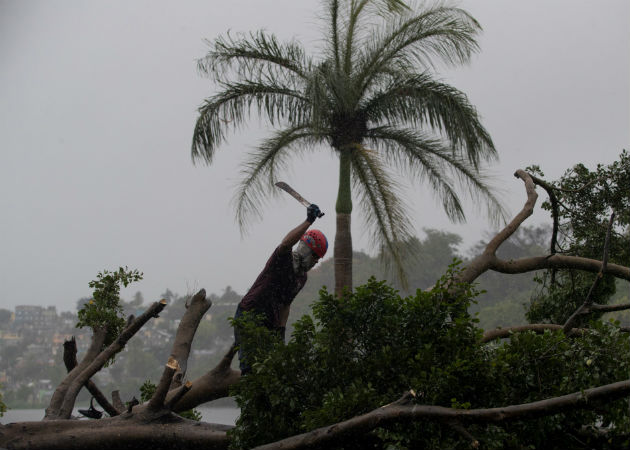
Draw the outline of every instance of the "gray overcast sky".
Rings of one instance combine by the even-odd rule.
[[[318,21],[319,0],[159,1],[155,0],[73,1],[0,0],[0,266],[1,306],[11,308],[18,304],[55,304],[60,310],[72,310],[78,297],[91,295],[87,284],[98,271],[124,265],[144,271],[145,278],[122,293],[128,299],[139,289],[148,301],[156,300],[167,287],[183,295],[202,287],[218,294],[227,284],[243,294],[283,235],[304,218],[304,208],[282,196],[267,204],[264,218],[242,238],[235,224],[231,201],[242,156],[256,145],[266,126],[256,124],[236,135],[220,150],[213,166],[191,165],[190,142],[198,104],[214,91],[210,82],[197,74],[195,61],[207,50],[202,38],[211,39],[228,31],[247,31],[264,28],[284,39],[296,37],[315,53],[321,25]],[[511,176],[515,169],[538,163],[552,180],[574,163],[611,163],[628,144],[630,117],[630,3],[626,0],[506,0],[458,2],[482,23],[481,52],[468,67],[439,71],[442,78],[467,93],[480,112],[500,154],[501,161],[490,169],[512,212],[520,210],[524,197],[522,184]],[[285,179],[328,213],[317,225],[333,241],[336,165],[325,151],[320,156],[297,161]],[[419,236],[423,227],[451,230],[463,236],[467,246],[477,241],[491,225],[470,207],[468,226],[451,226],[433,199],[416,186],[407,192]],[[355,248],[370,251],[358,215],[353,225]],[[547,216],[541,212],[530,223],[541,223]]]

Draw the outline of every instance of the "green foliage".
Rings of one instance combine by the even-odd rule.
[[[123,313],[123,305],[121,304],[120,293],[121,286],[127,287],[131,283],[142,279],[143,274],[136,270],[121,267],[116,271],[105,270],[97,274],[97,278],[89,283],[89,287],[94,289],[92,299],[85,303],[78,312],[78,319],[77,328],[89,327],[94,330],[105,328],[107,333],[103,349],[113,343],[122,331],[125,325],[125,319]]]
[[[232,448],[248,448],[351,418],[396,400],[408,389],[416,390],[418,403],[470,409],[500,406],[538,400],[624,379],[630,369],[630,344],[615,324],[594,324],[592,332],[582,337],[568,339],[560,332],[541,335],[523,333],[504,343],[485,345],[480,343],[481,332],[476,326],[476,320],[465,312],[478,293],[473,286],[454,284],[457,267],[453,264],[431,291],[419,291],[403,299],[390,285],[372,279],[341,300],[323,289],[313,307],[313,316],[303,316],[296,324],[290,341],[285,345],[250,318],[244,320],[243,340],[251,349],[252,372],[232,389],[241,411],[236,428],[230,432]],[[472,425],[467,427],[484,448],[538,448],[543,449],[582,448],[573,441],[567,442],[567,434],[577,433],[583,425],[610,424],[614,435],[629,431],[627,402],[620,400],[603,405],[596,413],[579,411],[558,414],[546,419],[516,421],[499,425]],[[338,443],[343,449],[469,448],[470,443],[442,422],[422,420],[375,430],[365,436],[352,436]]]
[[[155,392],[157,386],[149,380],[145,380],[140,389],[141,402],[148,402],[151,398]],[[178,414],[184,418],[196,421],[201,421],[202,415],[198,410],[194,409],[186,410]]]
[[[606,233],[612,211],[616,214],[610,239],[609,262],[627,265],[630,260],[630,180],[630,157],[624,149],[618,160],[608,165],[599,164],[593,172],[580,163],[566,171],[562,177],[552,185],[558,204],[558,250],[564,254],[574,255],[602,260]],[[533,298],[527,316],[530,322],[541,322],[564,323],[573,312],[584,302],[595,278],[594,274],[581,273],[575,270],[551,270],[538,277],[539,291]],[[608,275],[602,279],[590,298],[596,303],[607,304],[616,291],[616,284],[614,278]],[[579,321],[579,327],[600,315],[592,315]],[[549,211],[553,210],[552,202],[548,200],[541,206]],[[538,167],[532,167],[533,172],[543,175]]]

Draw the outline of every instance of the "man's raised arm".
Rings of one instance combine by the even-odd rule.
[[[306,220],[288,233],[284,238],[280,244],[278,248],[282,251],[290,251],[295,244],[297,243],[317,217],[320,212],[319,206],[312,204],[307,208],[307,216]]]

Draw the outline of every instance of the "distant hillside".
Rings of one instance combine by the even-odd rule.
[[[464,265],[468,259],[481,252],[486,243],[481,242],[468,251],[468,258],[458,252],[457,248],[461,243],[461,238],[457,234],[427,229],[425,239],[414,239],[409,245],[410,254],[403,259],[408,262],[406,269],[408,281],[408,289],[403,289],[400,283],[396,281],[391,282],[403,295],[409,295],[417,289],[423,290],[432,286],[446,271],[455,258],[462,260]],[[495,273],[486,273],[479,279],[478,288],[487,292],[478,296],[478,304],[471,307],[471,312],[479,312],[480,327],[486,329],[501,326],[525,323],[525,305],[529,303],[530,295],[537,285],[533,281],[534,274],[506,275]],[[333,262],[332,258],[327,258],[309,273],[309,281],[293,303],[289,323],[310,312],[310,305],[318,296],[319,289],[325,285],[329,291],[334,287]],[[504,258],[515,258],[544,253],[543,245],[546,234],[544,229],[525,228],[507,241],[500,250],[499,255]],[[353,281],[355,286],[363,284],[373,275],[380,280],[395,280],[393,274],[384,269],[378,257],[373,257],[361,252],[355,252],[353,260]]]

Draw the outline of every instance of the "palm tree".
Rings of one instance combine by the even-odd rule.
[[[323,49],[318,57],[309,57],[297,41],[281,43],[271,34],[261,31],[243,35],[220,37],[209,43],[210,51],[198,63],[200,71],[218,82],[219,91],[201,105],[193,136],[192,157],[210,164],[217,148],[226,138],[226,131],[236,129],[253,112],[267,119],[276,130],[246,160],[243,178],[235,197],[238,222],[242,227],[272,190],[277,171],[286,165],[287,159],[307,151],[321,151],[323,145],[332,149],[339,159],[339,180],[336,207],[336,234],[334,242],[335,293],[352,287],[352,243],[351,236],[352,190],[358,195],[374,242],[392,256],[395,267],[402,268],[400,244],[409,239],[412,228],[396,181],[397,171],[428,183],[440,200],[447,215],[453,222],[466,219],[455,186],[459,185],[476,200],[482,200],[494,217],[503,212],[481,172],[480,163],[496,158],[496,150],[475,109],[462,92],[437,80],[433,72],[435,60],[452,65],[466,63],[478,48],[475,36],[480,30],[479,24],[465,10],[440,4],[414,10],[399,0],[326,0],[326,27]]]

